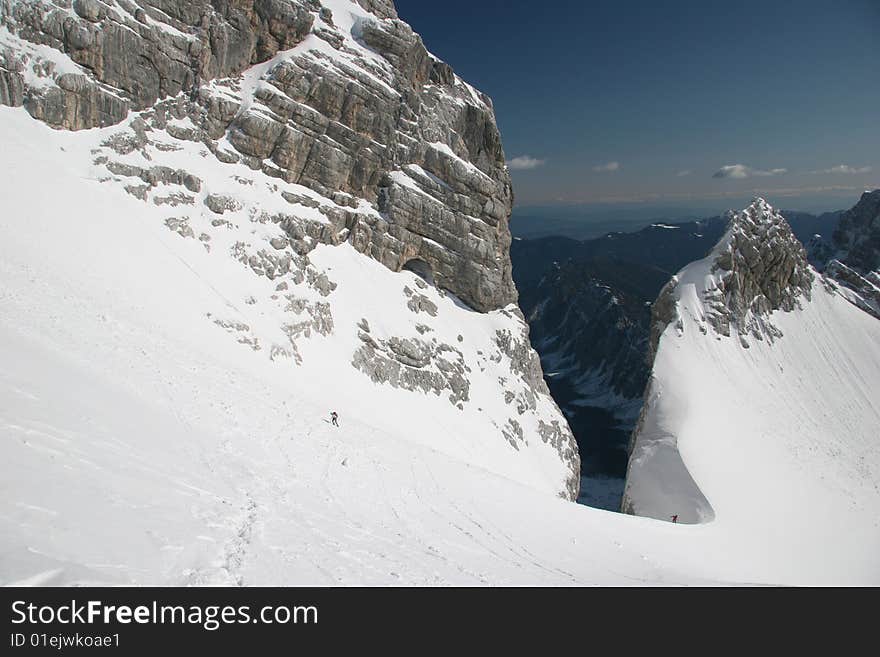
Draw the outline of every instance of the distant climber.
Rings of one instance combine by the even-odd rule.
[[[337,427],[339,426],[338,421],[338,416],[336,412],[332,411],[330,415],[332,424]]]
[[[671,518],[673,523],[677,523],[677,521],[678,515],[676,514],[677,515],[672,515]]]

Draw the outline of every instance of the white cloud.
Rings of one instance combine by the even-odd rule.
[[[866,174],[872,172],[872,166],[856,167],[842,164],[823,170],[815,171],[812,173],[823,174]]]
[[[513,158],[506,163],[511,170],[531,170],[542,166],[546,163],[546,159],[540,159],[534,158],[528,155],[524,155]]]
[[[594,166],[592,169],[595,172],[614,172],[620,170],[620,165],[618,161],[614,161],[603,164]]]
[[[751,177],[762,177],[779,175],[787,173],[787,169],[781,168],[766,170],[755,169],[746,165],[738,164],[732,165],[725,165],[713,174],[712,178],[720,178],[743,179]]]
[[[675,175],[678,177],[682,177],[691,175],[692,171],[690,170],[680,170],[682,171],[678,171]]]

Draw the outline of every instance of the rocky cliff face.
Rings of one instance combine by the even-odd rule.
[[[490,100],[456,77],[449,66],[433,57],[410,27],[398,19],[391,0],[317,2],[313,0],[246,0],[239,2],[198,2],[67,0],[2,1],[0,20],[0,103],[25,107],[31,115],[55,127],[77,130],[120,123],[133,111],[141,113],[110,148],[121,154],[145,147],[154,131],[167,129],[177,137],[200,143],[223,162],[240,162],[267,175],[307,187],[323,197],[317,207],[330,225],[290,225],[291,238],[300,252],[310,249],[304,234],[324,243],[347,242],[396,271],[416,258],[430,265],[436,283],[480,311],[503,307],[517,298],[510,267],[508,219],[513,196]],[[123,172],[173,185],[178,179],[164,172]],[[111,152],[104,163],[112,174],[121,175]],[[357,211],[363,201],[375,211],[368,215]],[[198,182],[190,179],[185,196]]]
[[[511,279],[509,217],[513,194],[491,101],[456,76],[450,67],[429,53],[418,35],[398,17],[391,0],[201,0],[183,3],[153,0],[0,0],[0,104],[23,107],[32,117],[62,131],[90,131],[77,144],[97,140],[90,148],[87,177],[124,190],[159,216],[169,230],[204,247],[213,256],[227,256],[271,287],[266,294],[249,295],[242,305],[282,319],[261,333],[256,321],[212,315],[210,320],[240,343],[277,360],[307,361],[306,340],[355,337],[353,350],[339,354],[348,369],[384,388],[446,399],[437,403],[486,423],[513,453],[534,451],[545,477],[560,465],[564,473],[559,489],[565,497],[577,497],[579,459],[572,433],[547,392]],[[376,329],[386,300],[345,297],[333,267],[316,265],[315,254],[328,246],[346,246],[398,273],[404,269],[417,274],[404,288],[405,319]],[[337,298],[364,305],[364,314],[345,324]],[[439,325],[475,316],[458,334],[444,340]],[[438,307],[454,300],[456,311]]]
[[[839,250],[838,259],[851,268],[863,274],[880,271],[880,189],[864,192],[859,201],[854,207],[843,213],[833,237],[834,246]]]

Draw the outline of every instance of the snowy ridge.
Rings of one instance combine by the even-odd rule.
[[[734,532],[769,535],[767,550],[801,550],[810,545],[826,551],[829,559],[850,559],[852,567],[876,571],[876,555],[880,549],[880,417],[875,391],[880,387],[880,323],[845,300],[812,270],[804,270],[799,251],[784,252],[789,237],[770,206],[759,200],[735,218],[727,234],[710,256],[683,269],[660,297],[671,308],[670,321],[660,335],[643,412],[633,438],[624,507],[629,513],[666,520],[677,514],[679,522],[706,523]],[[740,256],[742,219],[775,238],[775,247],[753,261],[752,271],[771,272],[773,263],[789,261],[785,286],[762,285],[740,278],[736,288],[723,280],[736,274]],[[764,289],[750,304],[735,296],[744,289]],[[724,336],[724,328],[736,328],[734,335]]]

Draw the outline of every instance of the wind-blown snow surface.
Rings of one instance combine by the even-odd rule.
[[[357,337],[342,332],[301,341],[302,365],[251,348],[247,340],[272,338],[280,322],[269,300],[275,283],[165,227],[166,209],[138,201],[90,167],[89,149],[103,138],[104,131],[54,132],[17,109],[0,108],[3,131],[0,231],[0,584],[87,584],[615,584],[743,582],[880,582],[880,568],[863,557],[876,542],[876,516],[862,519],[861,537],[829,533],[813,543],[788,530],[769,499],[767,510],[779,523],[776,531],[750,531],[735,522],[688,526],[598,511],[558,499],[555,487],[560,473],[552,459],[506,457],[491,419],[500,409],[460,412],[444,399],[377,385],[347,363]],[[395,274],[344,246],[319,248],[309,257],[337,283],[333,309],[339,327],[358,320],[366,309],[374,334],[403,321],[396,304],[414,274]],[[437,331],[465,337],[461,349],[473,349],[483,334],[505,324],[504,314],[476,315],[428,290],[438,307]],[[228,333],[206,316],[248,323],[249,331]],[[326,422],[330,409],[340,412],[340,429]],[[474,400],[499,395],[472,387]],[[860,552],[849,546],[860,537]]]
[[[717,289],[717,275],[711,271],[717,252],[679,272],[674,293],[680,321],[669,324],[660,339],[653,368],[646,410],[630,462],[626,495],[637,515],[665,519],[677,513],[679,522],[710,522],[712,528],[760,537],[754,558],[779,560],[779,578],[789,578],[808,561],[819,578],[823,569],[836,570],[845,561],[851,573],[862,572],[875,582],[880,566],[880,322],[848,303],[840,293],[827,288],[817,274],[809,299],[792,312],[774,311],[767,320],[783,333],[775,340],[719,335],[706,325],[705,290]]]

